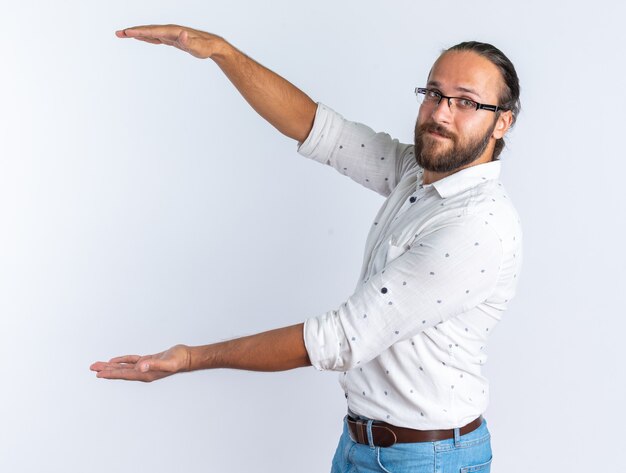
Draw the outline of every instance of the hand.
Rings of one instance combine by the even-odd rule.
[[[216,35],[186,27],[175,25],[149,25],[128,28],[123,30],[116,31],[116,36],[120,38],[133,38],[142,41],[154,44],[164,44],[173,46],[194,56],[203,59],[211,57],[225,43],[224,39]]]
[[[189,371],[190,367],[190,356],[189,347],[182,345],[177,345],[167,350],[158,354],[143,356],[133,355],[129,355],[113,358],[108,362],[95,362],[90,367],[91,370],[96,372],[98,378],[131,380],[149,382],[163,378],[182,371]]]

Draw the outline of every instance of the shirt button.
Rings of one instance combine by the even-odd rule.
[[[416,201],[416,197],[414,196],[413,195],[410,199],[410,202],[413,203]]]
[[[388,291],[389,290],[385,287],[384,287],[381,289],[381,293],[386,294]]]

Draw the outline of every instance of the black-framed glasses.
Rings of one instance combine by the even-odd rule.
[[[438,106],[442,99],[447,99],[449,107],[459,111],[460,112],[465,112],[481,110],[485,110],[494,112],[510,110],[509,109],[494,105],[485,104],[479,103],[470,99],[461,97],[452,97],[446,96],[435,90],[426,88],[420,88],[415,88],[415,93],[420,104]]]

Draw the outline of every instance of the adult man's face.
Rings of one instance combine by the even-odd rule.
[[[427,171],[439,173],[449,173],[467,166],[476,161],[486,162],[491,160],[496,139],[501,138],[509,127],[507,112],[498,114],[485,110],[460,111],[449,107],[448,100],[444,98],[439,104],[425,102],[420,108],[415,128],[415,153],[418,164]],[[435,63],[431,71],[426,87],[447,96],[467,98],[480,103],[499,105],[499,94],[504,85],[499,69],[487,59],[471,51],[451,51],[443,54]]]

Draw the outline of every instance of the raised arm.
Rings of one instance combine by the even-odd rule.
[[[303,92],[288,81],[255,61],[236,48],[220,36],[186,27],[175,25],[150,25],[129,28],[115,32],[119,38],[132,38],[154,44],[164,44],[173,46],[201,59],[211,58],[222,70],[249,104],[264,118],[283,134],[300,142],[304,141],[310,132],[316,112],[316,103]]]

